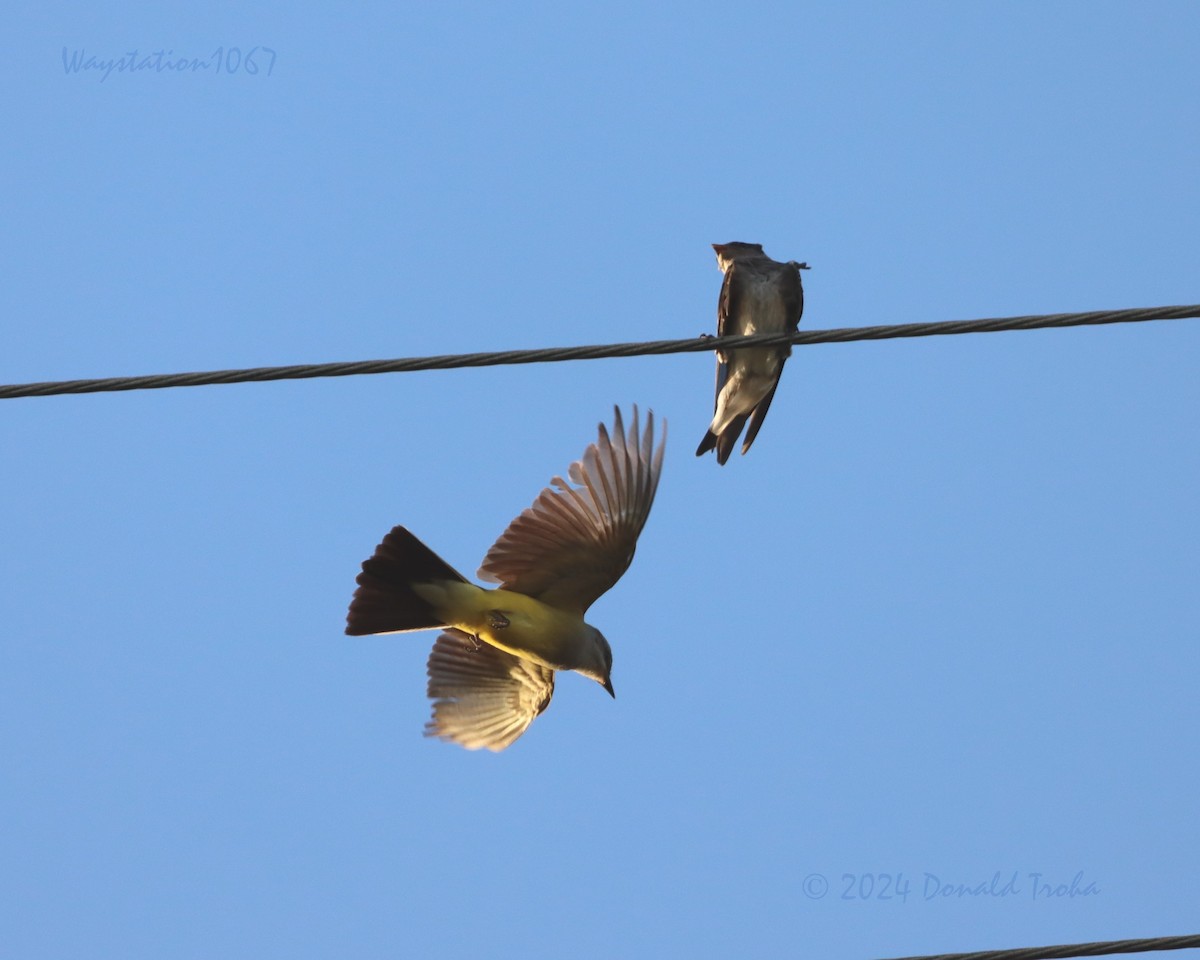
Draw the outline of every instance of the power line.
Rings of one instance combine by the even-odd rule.
[[[1200,305],[1186,305],[1074,313],[802,331],[795,334],[712,337],[630,343],[459,354],[397,359],[264,367],[216,371],[17,384],[0,386],[0,399],[281,380],[407,372],[426,370],[657,355],[790,343],[797,345],[1035,329],[1193,318],[1200,317]]]
[[[1200,947],[1200,935],[1186,935],[1180,936],[1098,942],[965,953],[945,954],[897,958],[891,960],[1057,960],[1061,958],[1069,958],[1170,950]]]

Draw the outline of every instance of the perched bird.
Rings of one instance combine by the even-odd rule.
[[[764,254],[761,244],[734,242],[713,245],[724,279],[718,303],[718,336],[796,332],[803,310],[803,291],[799,271],[809,269],[806,263],[774,261]],[[715,448],[719,464],[725,464],[748,418],[751,422],[741,449],[744,455],[750,448],[770,407],[785,362],[792,350],[789,344],[779,346],[717,351],[717,367],[715,413],[711,424],[695,453],[698,457]]]
[[[346,634],[359,635],[443,628],[428,659],[428,695],[435,703],[425,733],[473,749],[502,750],[514,742],[550,703],[556,670],[573,670],[596,681],[615,697],[611,681],[612,654],[606,638],[583,618],[590,605],[615,584],[629,565],[652,504],[661,470],[665,439],[654,450],[652,413],[647,414],[645,432],[639,432],[637,406],[627,433],[618,407],[612,434],[601,423],[598,438],[568,470],[572,486],[557,476],[489,549],[477,576],[501,586],[490,590],[471,584],[402,526],[393,527],[362,567],[348,612]]]

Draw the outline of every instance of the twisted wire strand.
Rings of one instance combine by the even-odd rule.
[[[890,960],[1057,960],[1069,958],[1196,948],[1200,948],[1200,934],[1098,942],[963,953],[930,955],[896,958]]]
[[[408,372],[427,370],[658,355],[786,344],[800,345],[1052,328],[1192,318],[1200,317],[1200,304],[1102,311],[812,330],[788,334],[713,337],[705,336],[689,339],[470,353],[395,359],[291,365],[198,372],[0,385],[0,399],[254,382]]]

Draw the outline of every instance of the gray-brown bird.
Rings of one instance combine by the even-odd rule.
[[[760,244],[734,242],[712,245],[724,277],[718,305],[718,336],[796,332],[803,312],[803,290],[799,271],[809,269],[807,263],[774,261],[765,254]],[[717,351],[715,415],[696,452],[697,457],[715,448],[718,463],[724,465],[749,418],[750,422],[741,451],[746,454],[762,426],[792,346],[785,344],[780,346]]]
[[[615,584],[629,565],[652,504],[661,470],[665,439],[654,450],[652,413],[647,414],[645,432],[639,432],[637,407],[627,434],[618,408],[612,435],[601,423],[598,438],[567,471],[574,487],[557,476],[489,549],[477,576],[501,586],[488,590],[470,583],[402,526],[394,527],[363,566],[347,617],[346,634],[359,635],[443,628],[428,659],[428,695],[435,702],[426,733],[474,749],[502,750],[516,740],[550,703],[556,670],[573,670],[598,682],[612,695],[612,652],[604,635],[582,619],[592,603]]]

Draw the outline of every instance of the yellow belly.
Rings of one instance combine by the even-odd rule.
[[[580,616],[551,607],[525,595],[500,589],[487,590],[465,582],[438,581],[433,583],[413,584],[413,589],[435,609],[446,625],[458,628],[502,650],[553,669],[572,669],[579,659],[572,654],[579,636],[584,632],[584,621]]]

